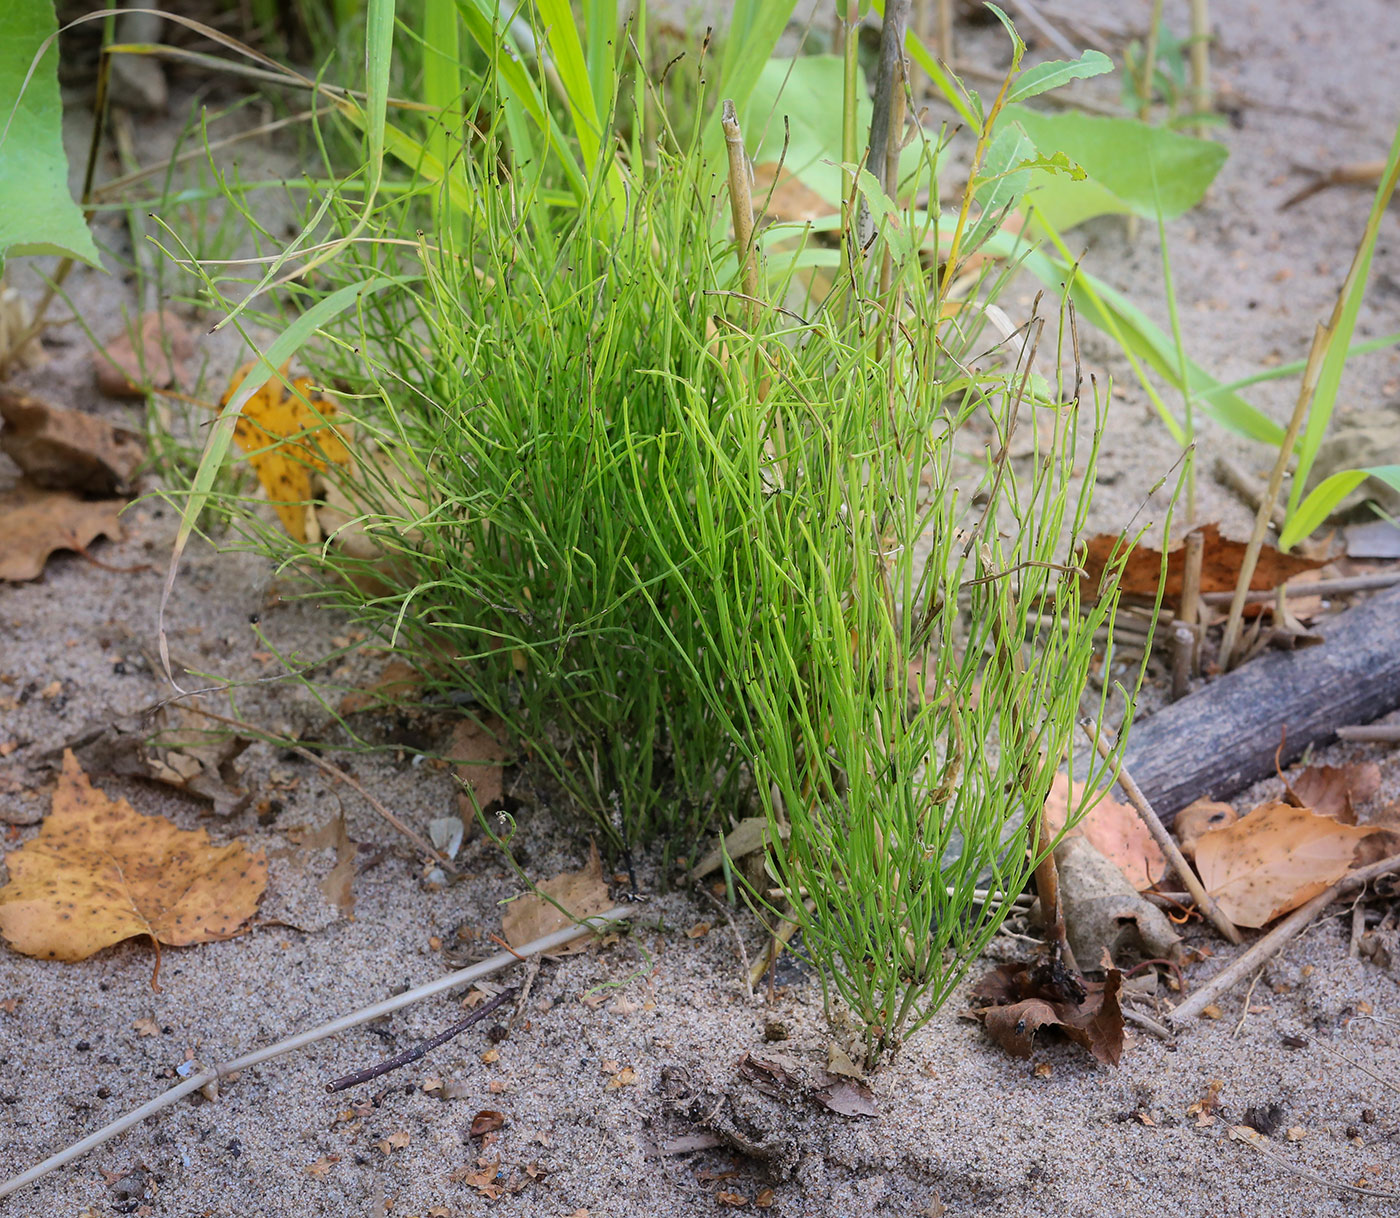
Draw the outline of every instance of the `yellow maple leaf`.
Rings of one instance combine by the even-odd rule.
[[[0,933],[17,951],[40,958],[67,961],[83,960],[101,949],[137,935],[149,935],[158,948],[154,988],[158,989],[159,945],[182,946],[231,938],[253,914],[267,881],[267,859],[238,841],[216,848],[203,829],[185,832],[164,818],[139,814],[125,799],[114,800],[92,786],[70,749],[65,751],[63,766],[51,807],[37,837],[5,857],[11,881],[0,890]]]
[[[353,461],[344,436],[345,426],[333,423],[339,407],[330,395],[317,392],[310,377],[295,378],[290,393],[284,383],[289,366],[283,365],[278,377],[271,378],[246,402],[234,428],[234,439],[247,458],[288,534],[299,543],[313,539],[314,518],[311,512],[314,473],[327,470],[329,462],[347,466]],[[220,405],[226,407],[254,365],[250,361],[235,372]]]

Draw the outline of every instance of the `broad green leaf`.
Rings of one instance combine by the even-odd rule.
[[[781,156],[783,170],[801,179],[802,183],[832,206],[833,212],[839,211],[843,189],[840,148],[844,64],[838,56],[822,55],[788,59],[770,59],[764,64],[740,116],[747,149],[755,164],[776,163]],[[857,130],[869,131],[872,108],[863,74],[857,74]],[[901,154],[901,173],[907,173],[916,166],[924,151],[916,139]],[[784,152],[785,121],[788,143]]]
[[[1384,465],[1341,471],[1330,476],[1317,485],[1289,516],[1279,539],[1279,549],[1287,550],[1318,527],[1347,496],[1369,477],[1373,477],[1400,491],[1400,465]]]
[[[1059,87],[1072,80],[1094,77],[1113,70],[1112,59],[1098,50],[1085,50],[1079,59],[1074,61],[1053,61],[1033,66],[1025,71],[1013,82],[1006,99],[1008,104],[1024,100]]]
[[[49,43],[36,67],[34,57],[57,29],[51,0],[14,0],[0,4],[0,271],[8,255],[40,254],[68,256],[100,268],[102,263],[82,214],[67,190],[68,165],[62,141],[62,104],[57,81],[58,48],[56,39]]]
[[[1032,179],[1031,171],[1024,163],[1037,157],[1035,146],[1023,130],[1013,123],[999,124],[1000,129],[986,152],[974,198],[982,211],[963,241],[962,248],[969,255],[1004,219],[1006,214],[1018,206]]]
[[[1020,123],[1041,155],[1052,156],[1060,152],[1087,172],[1088,181],[1079,182],[1037,173],[1031,189],[1037,210],[1059,231],[1099,214],[1134,214],[1155,220],[1159,210],[1166,219],[1175,218],[1198,203],[1228,155],[1224,146],[1125,118],[1108,118],[1069,111],[1051,115],[1014,104],[1003,111],[1004,118]]]

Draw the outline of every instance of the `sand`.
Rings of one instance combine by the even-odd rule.
[[[163,1217],[474,1214],[664,1218],[723,1210],[722,1193],[788,1216],[1365,1214],[1394,1204],[1345,1193],[1342,1184],[1400,1194],[1395,1083],[1400,1078],[1395,971],[1347,955],[1348,916],[1341,906],[1264,970],[1250,994],[1236,992],[1169,1044],[1135,1031],[1116,1070],[1063,1042],[1044,1041],[1027,1061],[1006,1057],[967,1019],[964,990],[871,1082],[879,1117],[841,1117],[802,1098],[770,1099],[737,1072],[746,1052],[823,1066],[832,1039],[816,982],[800,968],[785,968],[775,1002],[744,994],[733,931],[696,895],[674,892],[637,905],[629,933],[540,969],[522,1020],[497,1044],[479,1027],[385,1080],[328,1096],[327,1080],[405,1048],[461,1017],[460,995],[438,997],[225,1082],[217,1101],[188,1099],[0,1204],[5,1218],[136,1213]],[[412,853],[364,801],[297,757],[254,744],[239,761],[254,806],[226,821],[208,817],[207,806],[149,782],[100,780],[141,809],[267,850],[271,877],[256,930],[234,941],[166,952],[160,993],[151,991],[152,951],[137,940],[68,966],[0,952],[0,1176],[8,1177],[161,1092],[189,1068],[233,1057],[442,974],[469,953],[489,954],[514,882],[488,843],[464,847],[465,882],[434,891]],[[1222,137],[1232,154],[1205,204],[1171,228],[1172,254],[1190,353],[1225,378],[1303,354],[1315,321],[1329,309],[1369,205],[1368,190],[1331,190],[1284,214],[1277,205],[1306,181],[1294,164],[1324,168],[1383,155],[1394,116],[1392,73],[1400,15],[1382,2],[1327,6],[1287,3],[1217,6],[1217,78],[1239,105]],[[14,742],[0,799],[11,849],[33,836],[52,789],[40,756],[93,722],[148,704],[164,691],[145,661],[174,524],[171,509],[152,499],[132,509],[127,539],[96,551],[116,572],[64,555],[36,583],[0,588],[0,742]],[[269,676],[277,669],[250,618],[282,654],[324,655],[343,627],[282,595],[291,589],[258,559],[195,546],[186,560],[171,610],[171,648],[189,664],[229,679]],[[1086,338],[1088,363],[1118,379],[1095,521],[1117,529],[1177,454],[1107,344]],[[376,730],[405,749],[350,762],[360,782],[419,829],[454,806],[448,774],[412,761],[411,746],[440,744],[449,724],[427,717],[383,721]],[[1145,228],[1130,247],[1119,222],[1103,221],[1077,234],[1093,268],[1165,325],[1155,233]],[[94,395],[82,338],[69,328],[49,365],[18,382],[55,400],[131,421],[135,413]],[[288,833],[342,815],[357,849],[353,920],[321,893],[335,851],[297,849]],[[526,806],[520,815],[527,866],[540,877],[581,864],[585,850],[550,808]],[[279,683],[252,687],[239,705],[249,719],[282,730],[313,730],[323,719],[308,691]],[[1117,49],[1144,22],[1147,5],[1040,5],[1072,35],[1079,22]],[[1359,338],[1395,328],[1395,215],[1386,218]],[[1394,400],[1400,355],[1366,356],[1349,376],[1343,412]],[[676,1151],[710,1111],[727,1131],[775,1150],[768,1164],[728,1148]],[[1279,1104],[1272,1160],[1226,1136],[1230,1125]],[[1381,746],[1333,746],[1315,760],[1377,760],[1391,800],[1400,795],[1400,760]],[[112,282],[79,273],[73,287],[104,333],[115,328]],[[1249,513],[1204,476],[1201,513],[1241,535]],[[1186,974],[1199,984],[1236,953],[1193,924],[1187,941],[1207,956]],[[1270,455],[1207,424],[1206,445],[1262,470]],[[993,67],[1004,57],[994,33],[963,30],[964,54]],[[375,657],[360,654],[316,676],[349,684],[374,672]],[[216,386],[240,357],[234,343],[202,343]],[[507,1121],[490,1143],[469,1134],[478,1111],[501,1111]],[[1291,406],[1290,382],[1251,394],[1277,418]],[[762,928],[744,913],[735,922],[750,957],[762,947]],[[1003,937],[992,955],[1019,958],[1031,945]],[[449,1101],[423,1090],[432,1078],[457,1084]],[[1277,792],[1277,781],[1239,795],[1237,807]],[[657,889],[655,860],[641,860],[642,888]],[[772,1022],[785,1024],[788,1040],[764,1042]],[[1183,5],[1168,4],[1168,21],[1184,29]]]

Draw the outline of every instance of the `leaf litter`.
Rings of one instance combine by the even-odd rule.
[[[140,814],[124,799],[113,799],[92,786],[71,751],[66,753],[52,808],[37,837],[5,857],[11,881],[0,890],[0,933],[18,952],[46,959],[77,961],[134,936],[150,936],[158,951],[152,986],[159,989],[160,945],[185,946],[233,938],[253,915],[267,883],[267,858],[238,841],[215,847],[204,830],[183,831],[164,818]]]
[[[22,480],[0,494],[0,581],[24,582],[36,579],[42,574],[49,558],[58,551],[67,550],[87,555],[89,546],[100,536],[119,541],[124,536],[119,516],[127,502],[122,499],[85,500],[72,492],[47,490]]]
[[[517,949],[536,939],[573,925],[578,921],[607,911],[612,904],[597,845],[591,842],[589,860],[581,869],[561,874],[540,884],[538,890],[521,896],[510,904],[503,919],[503,935],[510,946]],[[566,955],[587,949],[589,941],[586,936],[553,950],[552,955]]]
[[[1031,964],[1005,963],[995,967],[975,984],[969,997],[982,1004],[971,1011],[969,1016],[983,1023],[989,1035],[1012,1056],[1030,1057],[1037,1032],[1043,1028],[1055,1029],[1090,1052],[1100,1063],[1118,1065],[1123,1049],[1123,1017],[1119,1002],[1122,980],[1119,970],[1109,970],[1103,982],[1082,980],[1051,961],[1039,961]]]
[[[1069,834],[1083,836],[1107,859],[1116,865],[1130,884],[1139,891],[1150,889],[1167,877],[1168,866],[1164,855],[1139,815],[1131,807],[1106,794],[1077,823]],[[1044,806],[1045,820],[1052,834],[1058,834],[1066,822],[1070,805],[1079,806],[1086,784],[1076,781],[1072,785],[1065,774],[1057,773]]]
[[[47,490],[69,490],[99,496],[125,493],[146,455],[138,435],[89,413],[57,407],[37,397],[11,390],[0,390],[0,418],[5,423],[0,435],[0,450],[12,459],[32,484]]]

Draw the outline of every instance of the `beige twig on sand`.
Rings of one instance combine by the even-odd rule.
[[[1233,962],[1168,1014],[1169,1023],[1179,1026],[1200,1014],[1204,1007],[1215,1001],[1245,977],[1270,959],[1312,922],[1337,898],[1381,876],[1400,870],[1400,855],[1394,855],[1350,873],[1312,900],[1295,910]]]
[[[1237,1125],[1231,1127],[1228,1135],[1230,1140],[1246,1143],[1290,1173],[1326,1187],[1361,1195],[1391,1200],[1400,1200],[1400,1193],[1373,1190],[1341,1181],[1328,1179],[1307,1169],[1295,1166],[1268,1146],[1265,1137],[1249,1126]]]
[[[1117,781],[1127,795],[1130,802],[1199,907],[1228,941],[1237,945],[1244,942],[1239,931],[1210,896],[1142,792],[1124,766],[1120,764]],[[1112,747],[1111,742],[1089,722],[1082,721],[1081,726],[1102,757],[1108,760]]]
[[[74,1160],[178,1100],[226,1076],[303,1047],[385,1015],[424,998],[474,982],[520,961],[557,948],[577,937],[633,915],[634,909],[622,905],[536,940],[513,952],[502,952],[490,958],[261,1049],[204,1070],[123,1117],[0,1185],[0,1198],[8,1196],[59,1167]]]
[[[1338,737],[1343,740],[1355,742],[1400,743],[1400,723],[1392,723],[1342,727],[1337,730]]]

